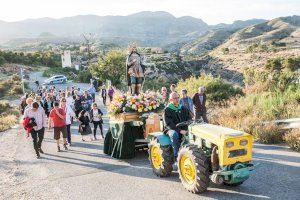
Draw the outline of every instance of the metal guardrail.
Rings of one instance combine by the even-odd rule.
[[[289,129],[300,128],[300,118],[292,118],[290,119],[275,120],[273,121],[263,122],[263,124],[274,124],[280,126],[284,129]]]

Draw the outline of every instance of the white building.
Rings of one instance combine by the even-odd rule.
[[[71,57],[71,53],[70,50],[66,50],[68,51],[64,51],[64,52],[61,56],[62,62],[62,66],[63,68],[68,67],[72,67]]]

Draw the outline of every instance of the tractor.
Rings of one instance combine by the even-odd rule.
[[[252,135],[239,131],[211,124],[201,123],[194,121],[188,121],[177,124],[178,127],[184,126],[188,126],[188,134],[185,135],[182,140],[181,147],[178,153],[177,162],[178,173],[184,187],[189,191],[193,193],[201,193],[206,191],[210,181],[216,184],[223,184],[231,186],[237,186],[241,184],[249,178],[250,173],[256,166],[251,163],[253,139]],[[176,160],[174,157],[172,145],[171,141],[168,135],[160,131],[156,132],[148,133],[149,145],[149,158],[154,174],[161,177],[165,177],[169,176],[173,170],[173,165]]]

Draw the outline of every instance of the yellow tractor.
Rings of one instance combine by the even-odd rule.
[[[217,184],[223,184],[233,186],[239,185],[249,178],[250,172],[256,167],[251,163],[252,155],[252,151],[253,139],[252,135],[239,131],[223,127],[210,124],[189,121],[177,124],[178,127],[188,125],[188,134],[183,139],[177,158],[177,165],[179,176],[184,187],[189,191],[195,193],[201,193],[207,190],[210,181],[211,181]],[[173,153],[172,143],[168,135],[167,135],[159,131],[157,132],[148,133],[149,145],[149,158],[153,171],[156,175],[161,177],[170,176],[173,169],[172,165],[176,162]]]

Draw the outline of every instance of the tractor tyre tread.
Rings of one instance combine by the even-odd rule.
[[[149,151],[148,149],[149,156],[149,160],[153,170],[154,174],[155,174],[160,177],[166,177],[170,176],[173,169],[172,164],[173,166],[174,161],[173,150],[171,145],[164,146],[160,146],[159,144],[157,139],[153,139],[155,140],[150,141],[149,146]],[[162,153],[162,157],[163,159],[162,166],[159,168],[161,169],[157,169],[153,166],[151,158],[151,147],[154,145],[158,145]]]
[[[180,176],[180,178],[185,188],[189,191],[193,193],[202,193],[206,191],[210,181],[209,176],[209,159],[201,149],[195,145],[188,145],[184,147],[179,151],[178,158],[178,164],[179,166],[180,161],[179,159],[183,153],[190,153],[194,160],[195,165],[196,169],[196,180],[195,184],[191,185],[185,182],[182,177],[180,172],[180,168],[178,167],[178,172]]]

